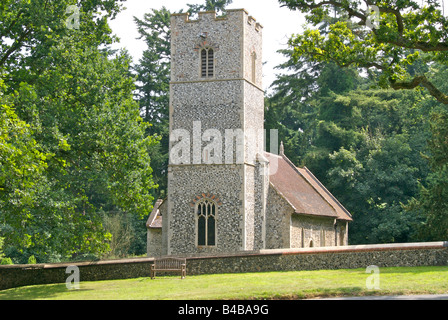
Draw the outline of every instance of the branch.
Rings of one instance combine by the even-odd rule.
[[[380,42],[392,44],[401,47],[411,49],[417,49],[421,50],[425,52],[439,52],[448,51],[448,44],[446,43],[441,42],[434,44],[436,45],[429,44],[425,42],[413,42],[407,41],[400,36],[398,40],[394,40],[382,41]]]
[[[17,14],[16,18],[11,24],[8,28],[9,29],[6,29],[4,33],[0,34],[0,39],[4,37],[8,36],[8,35],[11,31],[19,19],[23,12],[23,10],[19,10]]]
[[[408,89],[406,90],[414,89],[418,86],[421,86],[427,89],[431,95],[439,102],[443,104],[448,104],[448,95],[446,95],[438,89],[424,76],[416,76],[412,81],[408,82],[391,82],[391,87],[395,90]],[[346,68],[353,64],[366,68],[374,67],[380,70],[386,70],[385,67],[375,62],[370,62],[358,61],[354,60],[343,63],[334,58],[325,56],[324,54],[315,53],[311,53],[307,53],[313,55],[319,56],[317,55],[323,56],[327,60],[331,61],[335,63],[342,68]]]
[[[347,6],[345,6],[341,3],[334,0],[328,0],[316,4],[312,4],[305,6],[311,9],[313,9],[321,7],[325,5],[332,5],[332,6],[345,9],[350,16],[354,16],[358,18],[365,24],[367,19],[366,15],[351,8]]]
[[[385,7],[378,7],[380,12],[385,13],[389,13],[395,15],[397,25],[398,37],[394,40],[377,40],[381,43],[389,43],[401,47],[411,49],[418,49],[427,52],[431,52],[448,51],[448,43],[444,42],[439,42],[435,44],[419,41],[415,42],[407,40],[403,38],[404,28],[404,22],[400,11],[396,9]],[[367,18],[368,16],[347,6],[336,0],[327,0],[319,3],[307,4],[299,6],[289,5],[281,5],[293,9],[298,9],[304,12],[308,9],[314,9],[329,5],[343,9],[347,12],[349,16],[354,16],[361,20],[357,23],[360,25],[366,25]],[[365,4],[372,5],[374,4],[369,0],[365,0]],[[376,30],[372,29],[374,33],[377,34]]]
[[[22,43],[27,36],[31,33],[31,29],[21,35],[19,39],[14,42],[14,43],[8,50],[5,54],[0,60],[0,67],[4,65],[5,63],[9,58],[16,50],[20,49]]]
[[[413,89],[420,85],[421,86],[427,89],[432,96],[439,102],[444,104],[448,104],[448,96],[443,93],[438,89],[423,75],[424,76],[416,76],[412,81],[408,82],[391,83],[391,87],[395,90],[408,89]]]

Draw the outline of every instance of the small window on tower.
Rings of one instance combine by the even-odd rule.
[[[257,56],[255,52],[254,51],[251,55],[252,69],[252,82],[255,83],[256,81],[256,68]]]
[[[204,78],[210,78],[214,77],[214,50],[211,48],[206,48],[201,50],[201,77]]]

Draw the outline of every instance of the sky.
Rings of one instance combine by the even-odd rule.
[[[304,16],[301,12],[291,11],[286,8],[281,8],[278,0],[234,0],[232,4],[227,7],[229,9],[239,9],[243,8],[263,26],[263,60],[265,64],[263,68],[263,87],[267,92],[270,85],[275,79],[275,74],[279,72],[274,68],[286,60],[281,54],[276,52],[281,49],[287,48],[287,42],[290,36],[295,33],[299,33],[304,22]],[[110,22],[111,27],[113,31],[120,39],[120,43],[114,46],[114,48],[126,48],[133,57],[134,63],[138,62],[145,48],[144,40],[137,40],[139,35],[135,24],[133,20],[134,15],[138,18],[142,19],[144,14],[149,12],[153,9],[160,9],[164,6],[172,12],[179,12],[181,9],[188,10],[187,3],[192,4],[201,4],[206,2],[202,0],[126,0],[125,5],[126,9],[119,14],[116,19]]]

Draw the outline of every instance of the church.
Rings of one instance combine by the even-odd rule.
[[[166,198],[157,200],[147,222],[147,256],[218,254],[250,252],[268,249],[281,249],[338,246],[348,245],[348,224],[352,219],[351,215],[343,206],[307,168],[297,168],[285,155],[283,146],[275,148],[275,134],[271,133],[271,152],[265,152],[264,111],[264,92],[262,88],[262,26],[244,9],[226,10],[225,16],[217,17],[215,12],[200,12],[198,19],[191,19],[187,13],[172,14],[171,19],[170,143],[170,161],[168,169],[168,189]]]

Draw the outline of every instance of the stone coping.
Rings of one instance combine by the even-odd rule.
[[[289,255],[312,254],[338,253],[351,252],[385,251],[431,249],[443,249],[448,248],[448,241],[441,241],[439,242],[407,243],[391,244],[358,245],[325,247],[305,248],[283,249],[271,249],[249,252],[242,252],[231,254],[215,254],[213,255],[207,254],[191,256],[187,256],[187,259],[198,259],[215,258],[238,257],[253,256],[276,255]]]
[[[186,255],[181,256],[177,255],[171,257],[182,257],[188,260],[208,259],[219,258],[245,257],[258,256],[281,255],[321,254],[330,253],[341,253],[360,252],[383,251],[413,250],[426,249],[443,249],[448,248],[448,241],[442,241],[438,242],[405,243],[393,244],[356,245],[347,246],[329,247],[302,248],[290,249],[272,249],[248,252],[241,252],[229,254],[214,254],[206,253],[192,256]],[[73,262],[49,264],[36,264],[8,265],[0,266],[0,269],[22,269],[26,270],[39,269],[65,268],[69,266],[76,266],[80,267],[87,266],[114,265],[121,264],[144,263],[152,263],[155,257],[147,257],[145,258],[137,258],[110,260],[105,260],[81,262]]]

